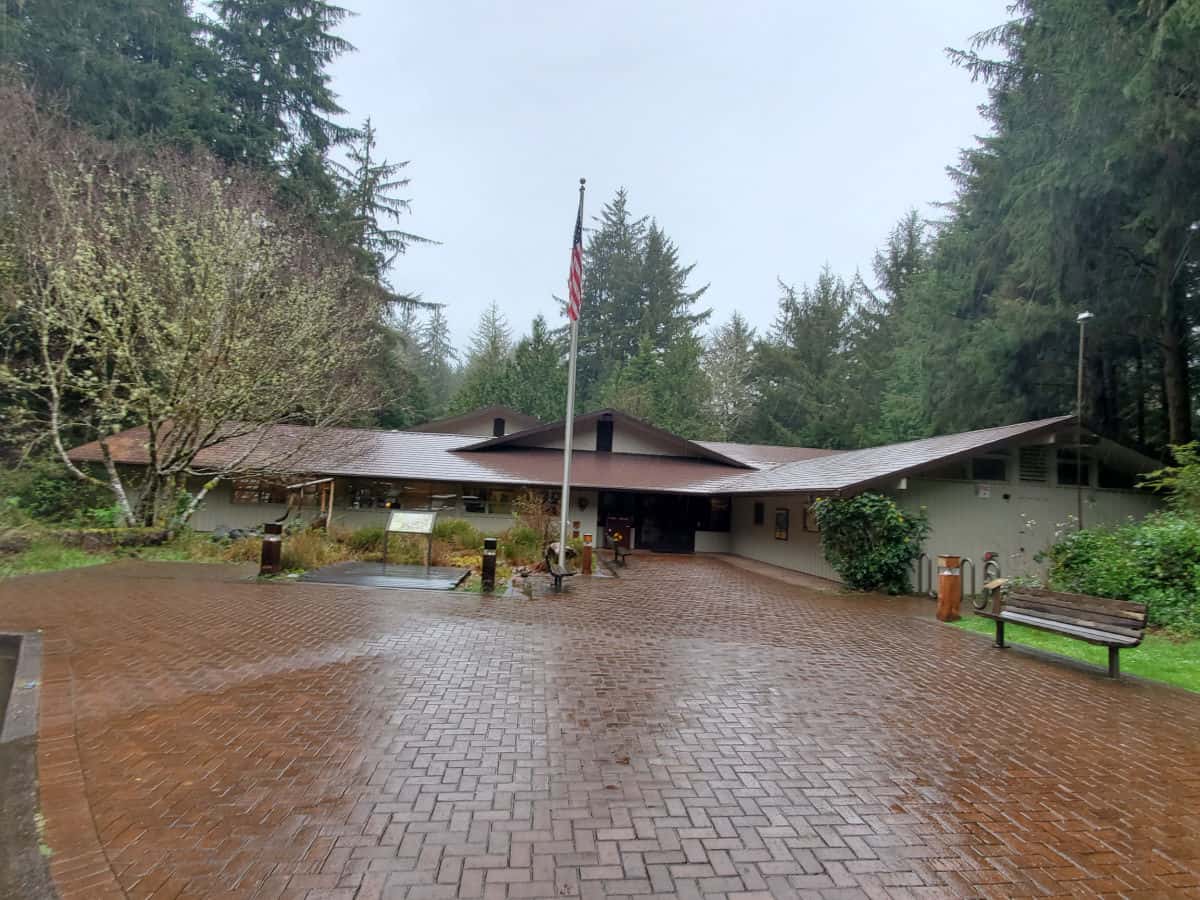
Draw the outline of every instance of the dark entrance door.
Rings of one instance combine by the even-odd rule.
[[[695,498],[677,495],[616,492],[601,492],[598,510],[601,528],[608,515],[633,517],[636,548],[664,552],[690,553],[694,551],[696,523]]]

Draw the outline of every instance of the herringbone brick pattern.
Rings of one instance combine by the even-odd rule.
[[[46,665],[39,763],[53,874],[64,897],[843,897],[1200,896],[1200,697],[1127,680],[1117,685],[1088,672],[990,648],[985,640],[935,623],[928,603],[815,594],[707,559],[638,559],[620,579],[575,579],[567,596],[534,601],[236,581],[227,568],[131,564],[18,580],[0,586],[0,627],[45,628]]]

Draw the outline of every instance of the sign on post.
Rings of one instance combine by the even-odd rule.
[[[431,566],[432,536],[438,513],[437,511],[408,511],[392,510],[390,514],[384,535],[383,550],[383,566],[387,566],[388,535],[392,533],[413,534],[421,534],[427,536],[427,548],[425,564],[427,570]]]
[[[397,533],[432,534],[437,515],[437,511],[401,511],[395,510],[390,513],[387,528],[388,532]]]

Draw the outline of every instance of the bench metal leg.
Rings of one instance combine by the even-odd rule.
[[[1112,678],[1119,678],[1120,674],[1119,661],[1119,648],[1111,645],[1108,649],[1108,675]]]
[[[1002,649],[1006,647],[1005,640],[1005,622],[998,619],[995,622],[996,629],[995,634],[995,646]]]
[[[561,593],[563,584],[563,576],[554,576],[554,586],[553,590],[557,593]]]

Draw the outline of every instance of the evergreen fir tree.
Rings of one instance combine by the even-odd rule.
[[[450,405],[450,412],[459,413],[494,404],[508,404],[510,391],[509,378],[509,362],[513,350],[510,328],[494,300],[485,309],[471,339],[461,382]]]
[[[715,434],[722,440],[741,440],[743,431],[753,414],[757,399],[754,377],[756,332],[739,312],[735,312],[726,323],[715,329],[708,342],[702,365],[709,381],[709,405],[708,418],[712,422]]]
[[[375,129],[369,117],[358,132],[350,141],[347,152],[348,165],[336,165],[344,208],[349,242],[357,249],[364,259],[364,268],[377,279],[386,283],[387,272],[395,259],[414,243],[433,243],[428,239],[388,225],[410,211],[410,200],[398,196],[398,192],[408,187],[410,179],[399,175],[409,162],[392,163],[374,156],[377,142]]]
[[[567,374],[563,341],[551,333],[544,317],[539,315],[534,318],[529,335],[522,337],[517,344],[504,379],[508,387],[508,406],[546,421],[553,421],[564,418]]]

